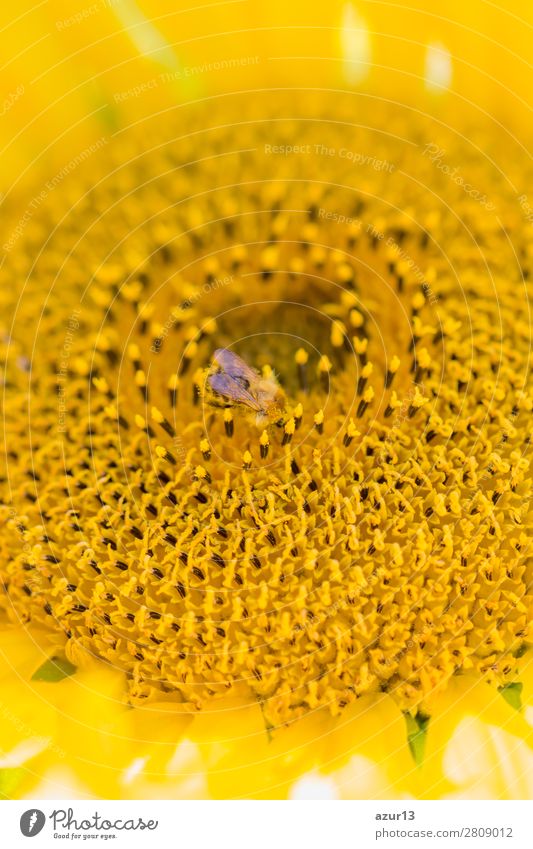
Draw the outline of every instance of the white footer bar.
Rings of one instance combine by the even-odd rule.
[[[74,844],[125,847],[185,847],[189,849],[342,849],[366,849],[370,847],[408,847],[412,849],[438,849],[448,847],[507,847],[511,849],[533,849],[533,801],[382,801],[296,801],[292,802],[232,801],[86,801],[36,801],[32,803],[26,800],[1,802],[2,845],[8,847],[31,846],[36,848]]]

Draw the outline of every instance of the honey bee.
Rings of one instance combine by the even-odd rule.
[[[274,376],[264,377],[237,355],[223,347],[214,352],[212,365],[206,381],[215,398],[208,399],[214,406],[220,406],[220,400],[223,406],[238,406],[248,408],[256,413],[256,424],[261,425],[266,422],[279,423],[283,418],[285,407],[285,396]]]

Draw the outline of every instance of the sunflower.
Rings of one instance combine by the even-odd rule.
[[[195,100],[95,139],[38,183],[22,213],[7,197],[11,225],[4,234],[0,285],[4,439],[0,491],[0,673],[2,682],[0,790],[5,797],[196,798],[532,798],[531,703],[530,419],[533,399],[529,377],[531,247],[526,194],[530,169],[523,156],[497,168],[510,143],[465,116],[461,134],[429,115],[357,92],[296,90],[237,92]],[[283,410],[261,416],[233,392],[213,398],[208,383],[221,348],[241,359],[257,380],[279,388]]]

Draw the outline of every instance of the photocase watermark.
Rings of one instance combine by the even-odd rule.
[[[173,72],[166,72],[160,75],[164,83],[178,81],[206,73],[243,67],[260,64],[261,58],[257,55],[252,56],[246,55],[245,56],[225,58],[211,62],[193,66],[188,66]]]
[[[323,220],[333,221],[339,224],[345,224],[349,226],[355,227],[368,234],[377,242],[383,241],[386,246],[390,249],[391,255],[394,260],[400,260],[407,265],[408,268],[412,273],[415,280],[420,283],[424,294],[430,305],[436,304],[439,299],[433,290],[424,273],[406,250],[401,247],[396,241],[393,236],[386,237],[385,233],[377,228],[370,222],[364,227],[361,219],[348,216],[332,210],[321,207],[318,211],[318,217]]]
[[[492,449],[492,453],[496,454],[501,447],[507,442],[514,428],[517,417],[519,412],[518,409],[513,409],[509,415],[505,417],[503,429],[503,432],[498,442]],[[483,473],[483,474],[478,477],[478,484],[491,478],[495,474],[496,470],[494,463],[490,462]]]
[[[22,552],[28,559],[32,554],[32,545],[25,539],[25,529],[21,519],[17,511],[12,507],[11,507],[8,514],[9,518],[15,522],[15,526],[23,544],[22,547]],[[36,589],[34,588],[40,589],[40,585],[34,586],[30,584],[29,587],[32,592]],[[28,584],[29,579],[25,582]]]
[[[416,280],[421,284],[424,294],[428,301],[432,305],[438,301],[438,296],[434,294],[430,284],[427,280],[425,275],[406,250],[399,245],[391,235],[386,240],[386,245],[394,255],[395,260],[400,260],[406,264]]]
[[[218,278],[214,278],[206,282],[198,289],[196,293],[183,301],[176,307],[172,310],[159,335],[154,340],[149,350],[153,353],[159,353],[163,343],[180,318],[180,313],[184,310],[190,309],[196,303],[211,292],[217,289],[230,284],[234,280],[234,275],[227,275],[224,277]]]
[[[433,292],[430,285],[422,271],[407,251],[400,246],[396,241],[393,236],[388,236],[385,242],[386,246],[390,249],[394,259],[403,261],[412,273],[415,279],[421,284],[424,293],[431,305],[438,301],[438,297]],[[366,230],[376,241],[384,241],[386,234],[377,228],[372,224],[368,224]]]
[[[20,822],[20,829],[22,834],[26,837],[33,837],[40,833],[46,822],[46,818],[43,812],[38,809],[29,809],[21,815]]]
[[[9,253],[14,246],[37,211],[48,197],[67,176],[92,155],[106,145],[108,141],[107,137],[102,137],[78,154],[65,165],[49,180],[45,184],[39,193],[33,197],[12,233],[8,241],[2,245],[5,253]]]
[[[47,816],[41,809],[30,808],[21,815],[20,822],[20,830],[25,837],[32,837],[40,833],[49,819],[52,827],[54,838],[63,838],[84,841],[88,838],[108,840],[120,836],[115,832],[132,831],[155,831],[158,827],[160,821],[151,819],[145,821],[142,816],[124,817],[110,819],[97,811],[89,816],[84,815],[80,816],[76,815],[73,808],[63,809],[55,809]]]
[[[23,590],[34,598],[43,596],[43,582],[42,574],[34,568],[35,558],[34,546],[29,540],[26,535],[27,529],[24,524],[24,519],[12,505],[8,510],[8,520],[12,521],[21,541],[22,545],[20,552],[25,561],[25,565],[28,570],[25,575]]]
[[[4,702],[0,702],[0,720],[4,725],[8,724],[20,734],[23,738],[31,739],[36,749],[42,751],[47,750],[62,758],[66,758],[66,752],[60,747],[53,743],[50,738],[43,735],[35,735],[35,729],[22,719],[9,707]]]
[[[533,208],[530,203],[527,195],[523,194],[517,198],[521,209],[524,214],[524,218],[528,223],[533,224]]]
[[[340,599],[328,605],[309,615],[309,609],[304,609],[298,613],[300,620],[292,626],[292,639],[303,632],[311,634],[318,629],[323,631],[326,623],[340,612],[349,612],[350,608],[356,607],[361,593],[367,592],[373,587],[380,584],[384,577],[377,571],[365,577],[361,571],[359,578],[358,593],[351,598]],[[422,625],[412,632],[411,638],[403,645],[398,645],[398,650],[394,656],[388,658],[384,656],[380,663],[381,666],[388,666],[397,665],[399,657],[411,649],[418,647],[429,636],[433,633],[436,627],[435,623],[428,622]]]
[[[167,85],[174,82],[181,82],[203,74],[245,67],[258,64],[261,60],[258,55],[250,56],[244,56],[225,58],[197,65],[183,67],[177,70],[164,72],[121,92],[116,92],[113,96],[115,103],[138,97],[162,85]]]
[[[488,211],[494,211],[497,206],[488,200],[486,195],[474,187],[471,183],[467,182],[461,174],[458,166],[454,167],[447,164],[444,160],[447,151],[434,143],[427,143],[424,148],[423,155],[428,157],[435,167],[447,176],[461,188],[468,195],[475,200]]]
[[[349,603],[343,599],[335,602],[321,609],[310,618],[306,610],[300,612],[301,621],[295,623],[292,629],[294,635],[303,631],[308,632],[314,630],[318,627],[323,626],[326,621],[334,616],[338,612],[347,608]]]
[[[104,9],[111,8],[119,3],[121,0],[98,0],[98,1],[78,11],[67,18],[56,20],[55,25],[57,30],[61,31],[80,24],[97,14]]]
[[[56,374],[56,382],[58,401],[58,422],[57,433],[66,433],[66,416],[67,408],[65,387],[68,374],[69,361],[75,332],[80,328],[79,317],[82,311],[76,308],[70,316],[67,322],[67,331],[65,336],[60,358],[58,364],[58,370]]]
[[[271,144],[265,143],[264,148],[265,154],[270,155],[290,156],[297,155],[311,155],[332,157],[336,157],[351,162],[355,165],[367,166],[372,168],[376,171],[386,171],[391,174],[395,170],[395,165],[386,159],[381,159],[377,158],[373,155],[362,152],[352,150],[344,147],[340,148],[332,147],[318,143],[286,144]]]
[[[0,109],[0,117],[4,116],[23,95],[25,91],[25,86],[21,83],[15,90],[14,92],[9,93],[7,97],[4,100]]]
[[[330,210],[321,207],[318,211],[318,216],[320,219],[333,221],[337,223],[344,224],[357,227],[362,229],[362,220],[359,218],[355,218]]]
[[[388,449],[394,442],[394,433],[410,416],[410,412],[412,409],[412,403],[417,393],[417,388],[424,396],[427,391],[423,383],[418,383],[414,382],[406,396],[403,397],[400,405],[396,410],[390,430],[383,441],[382,447],[376,457],[376,465],[378,466],[387,462]]]

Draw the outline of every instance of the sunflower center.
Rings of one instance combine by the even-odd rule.
[[[32,291],[20,302],[11,340],[2,353],[9,395],[2,542],[3,605],[10,615],[52,629],[74,663],[91,654],[126,671],[131,701],[163,697],[199,708],[228,689],[253,691],[275,725],[322,705],[335,712],[362,693],[388,690],[404,708],[418,706],[453,675],[469,668],[501,685],[512,678],[529,636],[531,565],[524,557],[528,513],[522,499],[530,484],[524,454],[531,397],[526,385],[529,336],[514,314],[522,270],[506,262],[504,234],[490,276],[472,244],[483,240],[488,224],[468,196],[436,200],[461,190],[409,144],[400,146],[378,130],[357,128],[350,144],[396,164],[395,174],[374,168],[356,174],[344,156],[321,158],[318,181],[315,158],[276,159],[266,148],[300,127],[293,118],[240,127],[237,157],[233,129],[206,130],[209,144],[227,151],[227,170],[180,164],[195,159],[192,141],[147,151],[117,184],[103,180],[76,212],[83,239],[66,227],[55,233],[47,250],[70,256],[48,296],[50,255],[44,252],[32,276]],[[265,374],[273,368],[286,392],[287,409],[282,428],[260,423],[246,405],[210,406],[203,394],[206,368],[217,348],[229,348]],[[320,127],[304,124],[311,145],[346,148],[345,126],[325,121]],[[15,250],[1,271],[4,283],[25,260]],[[528,237],[516,216],[509,219],[515,245]],[[170,172],[186,202],[168,203]],[[449,211],[459,204],[471,223],[468,234]],[[460,150],[466,168],[480,169],[466,148]],[[190,120],[203,127],[209,116],[198,111]],[[31,373],[20,366],[35,348]],[[350,116],[350,103],[340,100],[339,113]],[[304,118],[307,104],[290,103]],[[420,201],[421,176],[429,186]],[[138,178],[132,194],[123,183]],[[93,273],[86,292],[88,263]]]

